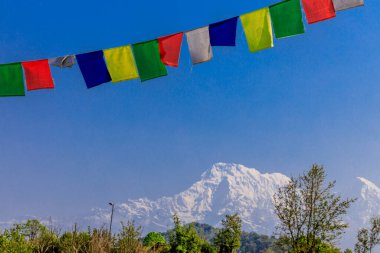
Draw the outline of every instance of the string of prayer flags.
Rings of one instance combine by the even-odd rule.
[[[24,83],[22,66],[21,63],[12,63],[10,64],[1,64],[0,67],[0,96],[24,96],[25,94]]]
[[[198,64],[209,61],[213,58],[212,46],[236,46],[237,21],[239,17],[234,17],[186,32],[182,32],[141,43],[74,55],[69,55],[48,59],[6,64],[0,64],[0,96],[25,96],[25,85],[27,90],[48,89],[55,87],[51,72],[50,66],[62,68],[72,68],[77,62],[87,87],[91,88],[110,81],[114,83],[139,78],[142,82],[169,74],[165,66],[178,67],[184,33],[186,37],[192,64]],[[273,47],[273,31],[277,39],[306,33],[303,20],[301,2],[307,19],[307,23],[311,24],[336,17],[336,12],[364,5],[364,0],[278,0],[282,2],[258,10],[241,15],[240,18],[247,41],[250,52],[255,52]]]
[[[269,48],[273,47],[273,39],[272,28],[269,11],[269,8],[265,8],[249,13],[245,14],[240,17],[242,24],[247,40],[250,52],[255,52]]]
[[[28,91],[42,89],[50,89],[54,88],[54,84],[51,73],[49,64],[47,59],[43,60],[38,60],[34,61],[22,62],[22,65],[24,70],[27,89]]]
[[[103,50],[106,63],[113,83],[129,80],[135,79],[139,77],[137,69],[133,55],[132,50],[130,45],[126,46],[123,46],[111,49]]]
[[[286,0],[279,3],[273,5],[269,7],[272,23],[274,30],[275,36],[277,39],[301,34],[305,32],[302,16],[301,5],[299,0]]]
[[[186,33],[187,41],[189,48],[190,54],[192,61],[193,64],[197,64],[209,61],[212,59],[212,52],[210,39],[209,28],[208,26],[200,28],[187,32]]]
[[[235,17],[230,19],[209,25],[209,30],[211,46],[236,46],[236,34],[238,17]]]
[[[60,68],[71,68],[75,63],[75,56],[73,55],[70,55],[66,56],[58,57],[50,59],[49,60],[49,64]]]
[[[152,40],[146,42],[138,43],[133,45],[133,51],[135,58],[136,63],[140,78],[141,81],[145,81],[167,75],[167,71],[165,66],[161,60],[159,51],[158,40]]]
[[[334,4],[335,11],[341,11],[361,6],[364,6],[364,0],[333,0],[333,4]]]
[[[101,51],[96,51],[88,53],[80,54],[76,55],[76,58],[83,77],[85,81],[87,88],[91,88],[111,81],[111,78],[109,73],[105,62],[103,56],[103,51],[99,50]]]
[[[334,18],[336,15],[334,7],[332,0],[302,0],[303,7],[305,12],[308,23],[311,24],[329,19]]]
[[[160,54],[161,59],[164,64],[168,66],[174,67],[178,67],[181,49],[183,37],[183,32],[171,35],[159,38],[158,39]]]

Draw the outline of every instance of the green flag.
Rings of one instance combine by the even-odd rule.
[[[0,96],[24,96],[25,94],[23,75],[23,73],[21,63],[13,63],[11,64],[4,64],[0,65]]]
[[[141,81],[144,81],[162,76],[167,76],[167,71],[165,66],[161,60],[159,50],[158,40],[152,40],[146,42],[138,43],[133,45],[133,51],[137,67]]]
[[[282,38],[295,35],[304,33],[305,31],[303,22],[302,17],[300,1],[298,0],[287,0],[276,4],[269,7],[272,21],[276,38]]]

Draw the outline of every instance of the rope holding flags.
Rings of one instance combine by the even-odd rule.
[[[212,47],[218,47],[222,46],[231,47],[236,46],[236,35],[238,19],[240,19],[250,51],[255,52],[274,47],[274,38],[278,39],[303,34],[305,30],[302,14],[302,7],[306,16],[307,23],[312,24],[336,17],[337,12],[365,5],[363,0],[284,0],[270,6],[235,17],[185,32],[181,32],[147,41],[118,47],[73,55],[73,54],[54,58],[5,64],[0,64],[0,96],[25,96],[25,87],[29,91],[43,89],[51,89],[55,87],[50,66],[61,68],[72,68],[77,62],[87,88],[92,88],[102,84],[110,82],[115,83],[139,78],[141,82],[168,75],[166,66],[179,67],[180,54],[184,35],[186,35],[187,42],[192,64],[198,64],[210,61],[213,57]]]

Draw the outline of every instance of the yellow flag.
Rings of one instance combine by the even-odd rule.
[[[250,50],[252,52],[254,52],[273,47],[273,39],[272,28],[269,11],[269,8],[265,8],[249,13],[245,14],[240,17]]]
[[[139,77],[131,47],[129,44],[128,46],[124,46],[110,49],[103,50],[106,63],[113,83],[119,82],[127,80],[135,79]]]

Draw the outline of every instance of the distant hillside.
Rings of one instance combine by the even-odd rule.
[[[261,235],[254,232],[243,232],[241,239],[241,247],[238,253],[263,253],[267,251],[267,250],[271,250],[276,253],[281,251],[277,250],[275,246],[276,238],[265,235]],[[189,223],[195,226],[195,228],[200,236],[208,241],[212,243],[215,237],[215,236],[219,229],[207,224],[198,223],[194,223]],[[162,234],[168,239],[168,234],[170,230]]]

